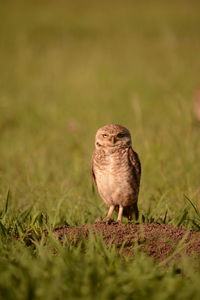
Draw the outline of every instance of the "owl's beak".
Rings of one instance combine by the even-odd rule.
[[[114,145],[116,141],[115,136],[111,136],[110,140]]]

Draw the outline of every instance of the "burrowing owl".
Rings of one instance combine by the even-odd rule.
[[[111,221],[114,210],[118,211],[118,216],[117,221],[121,222],[123,216],[127,217],[131,221],[133,211],[137,220],[139,212],[137,205],[141,173],[141,167],[138,155],[132,148],[131,136],[128,129],[120,125],[107,125],[99,129],[96,134],[95,143],[95,148],[92,159],[92,174],[99,193],[103,201],[110,207],[105,221]]]

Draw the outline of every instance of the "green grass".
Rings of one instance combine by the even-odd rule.
[[[132,131],[134,148],[140,155],[143,168],[139,207],[148,222],[159,221],[199,231],[200,188],[199,183],[200,128],[194,121],[192,112],[194,95],[199,85],[200,54],[200,5],[198,1],[114,1],[10,1],[0,1],[0,142],[0,294],[1,299],[95,299],[198,299],[200,274],[186,259],[181,263],[182,273],[178,275],[174,266],[164,270],[139,252],[134,261],[116,254],[114,248],[106,249],[99,237],[91,237],[88,244],[83,241],[81,246],[60,245],[52,236],[47,243],[42,240],[27,248],[25,238],[28,231],[41,232],[42,228],[66,224],[74,225],[92,223],[100,215],[105,215],[106,208],[92,189],[90,174],[90,158],[93,150],[94,136],[98,127],[111,123],[118,123],[126,126]],[[16,233],[20,236],[17,240],[11,237]]]

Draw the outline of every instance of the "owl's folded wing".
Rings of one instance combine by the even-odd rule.
[[[140,160],[138,154],[131,148],[133,147],[129,147],[128,153],[129,161],[133,168],[135,175],[138,186],[139,186],[140,182],[141,174],[141,165]]]

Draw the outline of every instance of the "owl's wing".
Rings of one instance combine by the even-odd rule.
[[[138,186],[140,185],[141,171],[141,165],[140,160],[138,154],[131,148],[133,147],[129,147],[128,153],[129,161],[133,168],[135,176]]]

